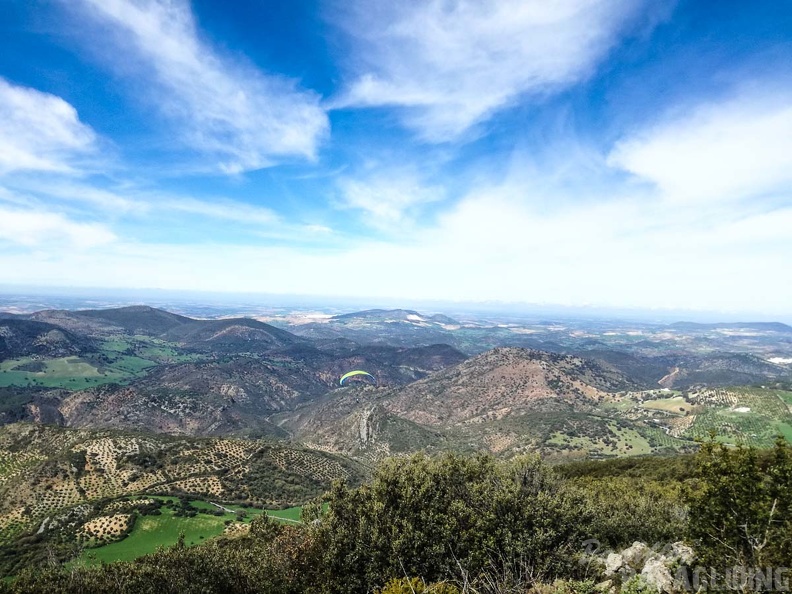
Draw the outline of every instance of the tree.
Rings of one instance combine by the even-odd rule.
[[[701,562],[704,566],[761,568],[773,566],[789,566],[792,560],[792,458],[789,445],[779,437],[773,450],[762,455],[754,449],[745,447],[730,448],[711,439],[703,444],[696,458],[699,485],[687,496],[690,507],[689,536],[694,542]]]
[[[332,591],[365,592],[380,586],[388,579],[415,576],[427,582],[475,580],[484,573],[518,573],[526,579],[557,577],[569,570],[575,553],[585,538],[586,514],[582,500],[567,491],[551,470],[534,457],[520,458],[508,463],[498,463],[488,454],[467,458],[449,454],[438,459],[418,455],[406,460],[388,460],[377,471],[371,484],[352,490],[340,484],[335,484],[329,496],[330,506],[321,526],[322,547],[325,552],[325,569],[332,575],[345,575],[345,583]]]

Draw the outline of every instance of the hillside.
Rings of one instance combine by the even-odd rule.
[[[159,336],[168,341],[175,342],[187,347],[225,351],[252,351],[273,350],[287,347],[306,341],[289,332],[261,322],[247,318],[235,318],[231,319],[207,320],[190,320],[163,333]]]
[[[122,329],[131,334],[145,334],[159,336],[176,327],[192,322],[192,319],[159,309],[141,305],[118,308],[113,308],[98,310],[82,310],[73,313],[78,317],[89,318],[100,322],[104,322]]]
[[[366,475],[366,469],[349,459],[296,446],[253,440],[169,438],[165,436],[93,430],[72,430],[21,423],[0,427],[0,544],[13,543],[16,538],[41,526],[40,532],[47,534],[76,529],[91,518],[108,500],[134,494],[184,494],[226,502],[243,502],[260,506],[280,506],[303,503],[328,489],[332,480],[339,479],[356,484]]]
[[[579,358],[522,349],[495,349],[402,387],[389,388],[355,387],[339,389],[294,410],[273,415],[272,421],[312,446],[372,459],[413,451],[489,451],[506,457],[524,451],[541,451],[551,456],[620,455],[647,453],[684,447],[685,443],[666,436],[640,419],[634,422],[602,407],[619,401],[618,391],[629,389],[635,385],[619,372]]]
[[[0,360],[36,355],[47,357],[62,357],[77,354],[88,349],[92,346],[91,341],[52,324],[13,317],[0,320]]]
[[[447,369],[410,385],[387,398],[386,407],[392,412],[412,421],[435,426],[450,425],[496,419],[530,410],[558,410],[586,408],[607,398],[607,393],[625,389],[633,385],[628,378],[617,372],[580,358],[517,348],[499,348],[474,357],[459,365]]]
[[[86,362],[63,364],[66,369],[76,368],[88,370],[104,381],[99,384],[88,384],[78,388],[72,377],[50,390],[20,386],[0,409],[0,421],[26,420],[59,424],[71,427],[108,428],[148,431],[178,435],[222,435],[233,434],[286,436],[266,419],[272,414],[291,409],[317,398],[336,388],[340,376],[351,369],[361,368],[371,370],[384,386],[401,386],[465,359],[464,355],[445,345],[408,349],[392,347],[357,347],[336,353],[322,351],[299,343],[289,348],[262,356],[237,354],[200,360],[160,364],[149,361],[144,373],[126,379],[113,373],[113,369],[133,357],[125,354],[114,363],[113,353],[97,362],[98,368],[90,367]],[[136,343],[134,353],[144,356],[164,352],[163,346]],[[27,375],[47,377],[47,367],[39,360],[14,367],[39,365]],[[129,353],[128,342],[116,342]]]

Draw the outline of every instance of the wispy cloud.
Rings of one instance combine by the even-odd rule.
[[[71,219],[59,213],[41,210],[10,208],[0,206],[0,239],[29,248],[51,247],[58,244],[64,244],[68,247],[86,249],[113,242],[116,237],[108,228],[101,224],[80,222]]]
[[[469,0],[439,0],[371,3],[365,0],[337,1],[338,21],[352,39],[354,50],[353,83],[333,104],[338,107],[397,106],[406,108],[403,121],[425,139],[442,141],[455,137],[526,93],[543,93],[569,85],[586,77],[614,44],[624,25],[644,6],[642,1],[608,0],[565,0],[557,2],[542,0],[495,0],[484,2]]]
[[[29,88],[15,85],[0,77],[0,175],[18,171],[74,172],[79,159],[91,153],[95,148],[96,136],[90,127],[81,122],[75,109],[68,103],[59,97]]]
[[[413,217],[426,205],[443,199],[445,191],[440,187],[423,184],[415,172],[403,169],[392,169],[385,171],[380,171],[375,174],[360,178],[344,177],[339,182],[342,200],[340,204],[342,208],[360,210],[365,214],[365,222],[372,226],[385,230],[396,230],[404,224],[410,223]]]
[[[792,201],[792,93],[763,95],[752,93],[730,100],[703,104],[684,115],[670,118],[644,131],[630,135],[617,144],[608,159],[610,165],[621,168],[657,186],[665,199],[679,201],[727,201],[758,197],[782,191]]]
[[[103,22],[111,24],[115,32],[118,68],[127,69],[130,51],[148,66],[139,73],[150,78],[147,82],[155,92],[149,99],[167,116],[179,124],[183,139],[191,148],[217,157],[219,168],[231,174],[267,166],[273,159],[285,156],[314,157],[319,143],[329,130],[328,118],[320,106],[318,94],[299,88],[297,81],[273,74],[265,74],[244,61],[223,55],[201,38],[187,0],[81,0],[91,14]]]
[[[5,182],[20,191],[12,192],[7,188],[0,198],[9,201],[14,197],[19,200],[25,197],[36,198],[44,203],[56,202],[62,205],[76,205],[77,209],[89,206],[94,213],[103,213],[114,218],[149,216],[166,213],[177,213],[202,217],[212,220],[237,222],[249,226],[273,225],[280,221],[279,216],[271,209],[221,197],[199,199],[185,195],[135,187],[128,185],[117,188],[106,188],[68,179],[60,179],[54,184],[52,180],[18,178]]]

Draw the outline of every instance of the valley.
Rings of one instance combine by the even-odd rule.
[[[240,529],[262,512],[275,515],[321,497],[335,480],[358,486],[384,459],[422,452],[431,454],[487,452],[504,460],[536,452],[552,465],[592,459],[691,453],[711,434],[724,444],[770,447],[778,435],[792,441],[792,328],[782,324],[660,325],[574,320],[553,321],[455,317],[407,310],[372,310],[339,314],[292,311],[268,316],[196,318],[143,305],[93,310],[48,310],[0,314],[0,545],[4,572],[12,574],[46,555],[81,564],[132,558],[184,538],[187,546]],[[338,382],[343,373],[365,369],[376,381]],[[286,520],[300,521],[296,510]]]

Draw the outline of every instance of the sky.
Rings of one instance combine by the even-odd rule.
[[[478,0],[293,0],[277,2],[262,0],[0,0],[0,285],[125,288],[543,304],[792,314],[792,3],[788,0]]]

